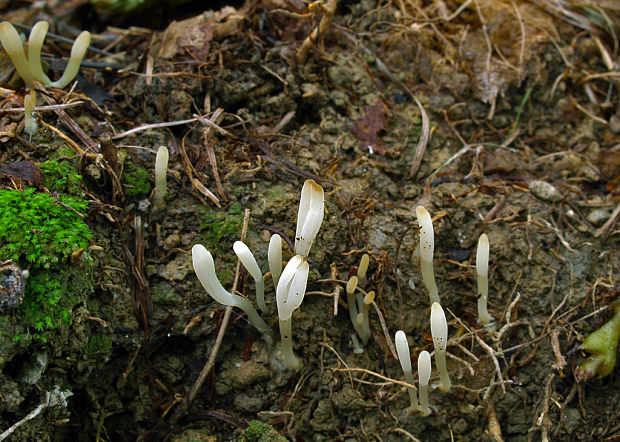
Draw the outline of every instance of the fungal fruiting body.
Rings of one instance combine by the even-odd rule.
[[[313,180],[306,180],[302,189],[298,215],[295,242],[295,253],[307,258],[308,254],[320,227],[323,219],[324,211],[324,192],[322,187]]]
[[[153,196],[153,205],[156,210],[162,210],[165,204],[165,198],[167,191],[167,173],[169,157],[168,149],[164,146],[160,146],[156,155],[155,166],[155,188]]]
[[[274,289],[277,288],[278,283],[280,276],[282,272],[282,238],[277,234],[273,234],[270,239],[268,250],[268,263],[274,285]]]
[[[479,320],[482,325],[488,324],[491,320],[487,307],[488,289],[488,272],[489,250],[489,242],[486,234],[482,234],[479,239],[478,244],[476,258],[477,286],[479,298],[478,299],[478,312]]]
[[[40,58],[41,48],[49,26],[47,22],[42,21],[35,24],[31,31],[29,39],[28,57],[26,57],[22,41],[14,27],[10,22],[0,22],[0,42],[12,61],[18,73],[28,87],[35,87],[34,80],[39,81],[45,86],[51,86],[59,88],[64,88],[74,79],[78,72],[81,63],[90,43],[90,33],[86,31],[81,32],[73,44],[69,61],[61,78],[53,82],[43,71]]]
[[[28,42],[28,61],[31,72],[34,78],[40,81],[45,85],[51,85],[51,81],[48,76],[44,73],[40,58],[41,49],[50,24],[45,21],[39,21],[32,27]]]
[[[358,335],[362,335],[359,330],[357,319],[358,317],[358,313],[357,300],[355,294],[356,289],[358,285],[358,276],[352,276],[348,281],[345,289],[347,297],[347,301],[350,319],[353,326]]]
[[[369,309],[375,297],[375,291],[370,291],[364,296],[361,311],[357,316],[357,322],[358,328],[363,345],[366,345],[371,335],[369,321]]]
[[[413,385],[414,381],[411,364],[409,348],[406,336],[403,330],[398,330],[395,335],[395,345],[399,360],[407,383]],[[407,387],[410,398],[410,410],[413,412],[419,411],[420,407],[419,405],[416,391],[414,387]]]
[[[194,270],[200,282],[209,295],[216,301],[224,305],[237,307],[243,310],[248,316],[249,321],[255,325],[261,332],[268,333],[269,329],[249,300],[238,295],[232,294],[224,289],[217,277],[215,270],[214,262],[211,253],[203,246],[198,244],[193,246],[192,251],[192,261]]]
[[[366,276],[369,264],[369,256],[368,254],[364,254],[361,259],[360,262],[358,269],[357,274],[359,285],[360,287],[365,288],[366,286],[367,281]]]
[[[90,32],[84,31],[79,34],[73,44],[69,61],[61,78],[56,81],[51,83],[51,86],[56,87],[61,89],[67,86],[76,76],[79,70],[80,65],[90,43]]]
[[[431,412],[431,411],[428,405],[428,385],[430,380],[431,370],[431,358],[428,351],[422,351],[418,357],[418,365],[419,387],[420,410],[423,416],[428,416]]]
[[[28,87],[34,87],[34,77],[24,51],[23,45],[20,37],[13,25],[9,22],[4,22],[0,23],[0,42],[4,50],[10,57],[17,72]]]
[[[324,192],[322,187],[313,180],[306,180],[302,188],[296,229],[295,246],[295,255],[286,265],[279,278],[276,289],[276,299],[279,319],[281,338],[281,350],[286,364],[289,368],[297,370],[302,366],[301,361],[294,355],[292,341],[292,328],[291,324],[293,311],[300,306],[304,298],[309,271],[309,265],[307,261],[308,255],[322,222],[324,214]]]
[[[438,290],[435,282],[433,264],[434,242],[434,231],[431,217],[428,211],[422,206],[416,206],[416,214],[420,230],[419,236],[420,240],[419,248],[422,277],[423,281],[429,293],[430,303],[439,302]]]
[[[34,89],[31,89],[29,93],[24,97],[24,106],[25,112],[24,129],[25,133],[31,136],[36,133],[38,125],[36,120],[34,116],[34,109],[36,105],[36,93]]]
[[[291,369],[298,370],[301,366],[301,362],[295,355],[293,351],[292,336],[292,312],[301,305],[305,294],[309,270],[309,264],[300,256],[296,254],[287,264],[280,277],[276,291],[276,296],[281,338],[281,349],[286,365]]]
[[[434,302],[431,307],[430,322],[431,326],[431,330],[435,351],[435,359],[440,378],[440,389],[445,392],[449,392],[451,388],[451,383],[447,369],[446,358],[447,334],[447,323],[444,312],[441,306],[438,302]]]
[[[253,278],[255,281],[257,304],[264,313],[269,312],[264,297],[264,282],[262,273],[254,256],[246,244],[241,241],[236,241],[233,245],[233,250],[243,265]]]

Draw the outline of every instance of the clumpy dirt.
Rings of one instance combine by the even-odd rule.
[[[56,405],[16,429],[11,440],[237,440],[252,419],[262,420],[291,440],[618,440],[620,429],[620,387],[617,367],[608,377],[577,383],[573,373],[584,357],[577,345],[608,319],[617,294],[620,257],[618,221],[620,162],[618,8],[600,1],[584,8],[572,2],[551,7],[546,2],[335,2],[306,4],[293,1],[251,1],[165,21],[172,10],[159,9],[158,29],[150,28],[142,15],[117,17],[82,4],[80,11],[59,9],[57,18],[93,32],[93,44],[106,53],[92,53],[74,92],[49,91],[57,102],[86,101],[66,112],[94,142],[91,146],[53,112],[38,113],[87,153],[70,157],[79,168],[89,206],[88,223],[95,238],[88,253],[94,261],[93,290],[85,304],[76,306],[65,336],[12,349],[1,366],[0,428],[7,429],[34,409],[56,385],[72,393],[65,408]],[[267,246],[272,232],[294,242],[299,193],[305,179],[314,179],[325,189],[325,218],[310,255],[308,293],[293,317],[294,349],[304,366],[298,371],[284,370],[275,358],[278,334],[274,287],[266,276],[267,320],[276,341],[265,340],[238,309],[230,316],[204,292],[192,270],[191,247],[201,243],[212,252],[221,283],[254,300],[254,280],[238,268],[231,244],[242,236],[267,273]],[[414,252],[418,241],[415,207],[424,205],[434,218],[436,280],[449,325],[448,366],[454,388],[447,394],[437,390],[438,376],[433,369],[430,417],[408,414],[409,396],[401,384],[403,373],[389,343],[398,329],[407,332],[415,371],[418,353],[433,349],[429,325],[429,302]],[[370,317],[372,337],[360,353],[342,289],[365,252],[371,256],[367,289],[377,293]],[[50,136],[43,127],[28,143],[12,115],[1,132],[2,162],[45,159],[39,140]],[[487,233],[491,247],[489,309],[494,323],[485,329],[477,323],[475,249],[480,233]],[[166,206],[157,212],[149,202],[156,150],[163,145],[170,150]],[[30,25],[38,18],[54,19],[54,8],[9,10],[5,18]],[[23,85],[6,75],[1,94],[23,94]],[[112,137],[112,154],[96,142],[105,132]],[[215,355],[214,346],[223,323],[227,328]],[[204,365],[214,356],[213,367],[201,376]],[[15,105],[4,97],[3,110]],[[411,170],[418,153],[422,162]],[[285,245],[284,260],[293,254]]]

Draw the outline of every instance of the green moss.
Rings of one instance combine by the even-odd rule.
[[[287,441],[287,439],[279,434],[273,427],[266,423],[256,420],[252,420],[247,428],[243,431],[241,439],[242,441],[255,442]]]
[[[108,357],[111,352],[112,346],[112,338],[109,336],[105,336],[91,335],[87,343],[83,349],[84,356],[88,359],[104,359]]]
[[[38,165],[38,167],[45,175],[45,187],[52,192],[61,193],[79,197],[82,195],[80,184],[83,177],[77,173],[77,169],[71,161],[67,160],[50,160]]]
[[[35,328],[39,332],[57,327],[63,323],[70,323],[72,307],[83,299],[90,288],[90,260],[84,255],[72,264],[68,263],[69,258],[76,250],[88,248],[91,234],[85,222],[79,214],[87,208],[86,202],[75,198],[36,192],[34,188],[26,188],[22,191],[0,189],[0,205],[3,209],[3,215],[0,219],[0,261],[11,259],[24,268],[29,268],[31,274],[26,286],[24,300],[19,309],[24,326]]]
[[[201,236],[201,243],[209,250],[213,252],[220,252],[224,250],[223,243],[230,243],[230,247],[238,237],[241,231],[243,223],[243,216],[241,207],[237,204],[232,204],[226,213],[216,211],[209,208],[203,208],[203,222],[200,228]]]
[[[130,162],[125,162],[125,170],[123,176],[123,181],[125,185],[125,194],[129,197],[134,197],[145,196],[149,194],[151,190],[151,185],[149,179],[149,174],[146,169],[135,165]]]

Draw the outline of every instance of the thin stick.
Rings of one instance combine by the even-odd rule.
[[[206,378],[206,377],[213,367],[216,357],[224,336],[232,311],[232,306],[227,306],[226,310],[213,346],[208,359],[195,382],[185,399],[185,405],[187,408],[191,405]],[[241,241],[245,241],[249,220],[250,210],[245,208],[242,232],[240,236]],[[237,288],[241,264],[239,260],[237,260],[237,264],[234,282],[231,292],[235,292]]]
[[[85,101],[76,101],[71,103],[51,105],[37,106],[34,109],[34,111],[39,112],[53,110],[63,109],[77,107],[82,105]],[[16,108],[0,109],[0,113],[23,113],[26,109],[23,107],[14,107]]]
[[[423,106],[415,95],[411,94],[417,105],[420,111],[422,119],[422,125],[420,138],[417,146],[413,161],[412,162],[409,173],[409,179],[413,178],[416,174],[419,168],[429,140],[430,130],[430,122],[427,114]]]
[[[373,301],[372,304],[375,309],[384,333],[388,346],[390,349],[394,358],[398,361],[398,357],[393,343],[386,325],[385,321],[381,312],[375,301]]]
[[[506,393],[505,387],[501,371],[498,360],[493,349],[487,344],[476,334],[474,336],[480,345],[488,352],[492,359],[494,363],[496,371],[497,372],[501,387],[504,394]]]
[[[85,154],[85,151],[81,148],[71,139],[54,126],[50,125],[41,119],[40,122],[44,127],[53,132],[61,138],[71,146],[77,153],[81,155]]]
[[[360,368],[338,368],[333,371],[344,372],[348,372],[357,371],[371,375],[379,378],[383,380],[409,388],[412,388],[418,390],[416,386],[403,381],[392,379],[388,377],[381,375],[380,374],[366,369]]]

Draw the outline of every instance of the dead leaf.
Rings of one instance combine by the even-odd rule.
[[[364,142],[366,146],[371,152],[375,152],[381,155],[385,155],[386,151],[386,147],[382,139],[378,136],[378,132],[385,129],[388,123],[386,115],[388,110],[386,104],[380,99],[372,106],[367,106],[365,116],[358,120],[354,121],[355,127],[350,130],[357,138]]]

